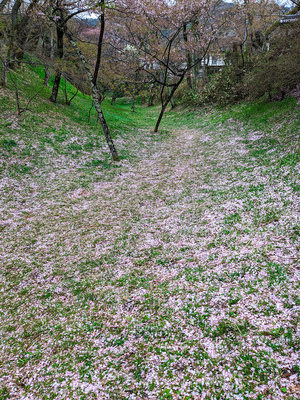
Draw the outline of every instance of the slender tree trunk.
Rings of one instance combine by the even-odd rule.
[[[94,106],[93,100],[91,106],[89,110],[88,123],[90,123],[91,116],[91,112]]]
[[[47,66],[45,66],[44,69],[45,74],[44,81],[43,85],[46,87],[48,87],[50,77],[51,73],[50,72],[50,68]]]
[[[19,10],[23,3],[23,0],[16,0],[13,7],[12,12],[12,40],[11,59],[16,60],[19,62],[22,61],[25,49],[25,45],[27,41],[30,29],[29,24],[32,15],[32,11],[39,0],[31,0],[27,9],[24,15],[19,16]]]
[[[112,96],[111,105],[113,106],[115,104],[116,98],[115,96]]]
[[[203,81],[205,84],[209,82],[208,81],[207,66],[209,61],[209,57],[208,55],[208,59],[207,64],[204,57],[203,61],[202,76]]]
[[[102,110],[100,101],[101,95],[97,87],[94,83],[94,78],[90,70],[89,66],[82,53],[78,47],[75,41],[73,40],[71,35],[66,31],[66,35],[70,43],[74,49],[84,68],[86,72],[92,90],[92,94],[95,110],[96,108],[97,114],[99,119],[108,145],[113,159],[115,161],[120,161],[115,147],[105,118]]]
[[[5,57],[2,61],[1,79],[1,83],[0,81],[1,86],[5,87],[7,84],[7,76],[8,62],[6,58]]]
[[[12,31],[16,27],[18,19],[18,13],[22,3],[22,0],[15,0],[14,4],[12,8],[11,15],[11,21]]]
[[[170,100],[172,108],[175,108],[176,106],[176,104],[173,95]],[[171,89],[172,88],[168,87],[168,92],[170,96],[171,90]]]
[[[154,129],[154,133],[157,133],[158,132],[159,126],[163,117],[164,113],[169,102],[165,102],[162,106],[159,116]]]
[[[155,95],[154,93],[150,93],[149,97],[148,106],[150,107],[154,105],[154,101]]]
[[[104,133],[108,145],[113,159],[115,161],[119,161],[119,158],[115,147],[105,118],[102,110],[100,101],[99,100],[100,94],[96,86],[94,85],[93,84],[92,90],[94,105]]]
[[[100,67],[101,58],[102,54],[102,46],[104,34],[105,26],[105,20],[104,9],[105,3],[104,5],[104,0],[101,0],[101,5],[102,13],[100,17],[100,24],[101,22],[99,38],[98,43],[98,48],[96,61],[93,78],[93,83],[96,85],[98,74]]]
[[[131,110],[132,108],[132,113],[136,112],[135,111],[135,97],[136,96],[132,95],[132,105]]]
[[[187,75],[186,73],[187,79],[187,84],[189,89],[190,89],[191,91],[192,87],[191,70],[192,60],[191,54],[187,47],[186,51],[187,67]],[[188,37],[187,30],[187,26],[185,23],[183,26],[183,38],[186,45],[188,44]]]
[[[187,57],[187,62],[188,60],[187,65],[188,70],[187,73],[187,84],[189,89],[192,90],[193,86],[192,84],[191,69],[190,69],[192,64],[191,61],[190,54],[188,51],[187,54],[188,52]]]
[[[17,48],[17,30],[18,16],[19,10],[22,4],[22,0],[15,0],[11,12],[11,25],[10,40],[9,45],[8,56],[9,62],[13,60],[14,58],[14,54]],[[10,63],[11,68],[13,65],[13,63]]]
[[[172,89],[168,96],[167,100],[162,104],[162,106],[157,122],[155,126],[154,133],[157,133],[160,124],[165,111],[173,96],[175,92],[183,80],[185,76],[185,72],[180,78],[176,84]]]
[[[5,41],[6,37],[4,37],[0,42],[0,53],[1,67],[2,65],[1,72],[0,85],[4,87],[7,85],[7,73],[8,65],[7,54],[7,50],[5,46]]]
[[[57,72],[55,76],[54,84],[53,85],[52,92],[50,97],[50,101],[56,103],[58,94],[59,88],[61,77],[61,73],[59,72]]]
[[[3,35],[0,41],[0,53],[1,67],[1,71],[0,86],[5,87],[7,84],[7,72],[8,64],[7,55],[7,51],[5,45],[5,43],[7,39],[6,35],[2,32]],[[0,13],[2,12],[9,0],[2,0],[0,4]]]
[[[44,70],[45,72],[44,82],[44,86],[48,87],[49,81],[51,75],[51,71],[49,67],[50,66],[45,66]],[[51,28],[50,35],[50,59],[53,60],[54,56],[54,47],[53,32]]]
[[[197,87],[197,79],[199,72],[199,67],[198,63],[196,66],[195,59],[195,53],[192,58],[192,62],[194,65],[193,69],[194,79],[194,87]]]
[[[245,64],[244,55],[243,47],[243,44],[240,44],[240,49],[242,62],[242,66],[240,67],[244,68]]]
[[[70,105],[68,103],[67,88],[67,82],[65,78],[64,92],[66,105]]]
[[[57,26],[57,47],[58,57],[60,61],[63,57],[64,50],[63,45],[64,32],[63,28],[60,24],[58,25]],[[57,71],[54,82],[52,92],[50,97],[50,101],[56,103],[57,99],[59,88],[61,77],[61,72]]]
[[[64,93],[65,95],[65,101],[67,106],[71,106],[70,105],[73,99],[77,96],[79,90],[77,87],[76,90],[75,94],[70,97],[70,99],[68,99],[67,88],[67,81],[65,77]]]

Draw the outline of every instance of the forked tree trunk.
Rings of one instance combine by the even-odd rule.
[[[94,82],[94,78],[90,70],[89,66],[82,53],[78,47],[76,43],[68,32],[65,33],[70,43],[75,51],[83,66],[86,72],[92,91],[92,96],[95,108],[102,127],[103,131],[105,135],[106,141],[109,147],[112,157],[114,161],[120,161],[115,147],[105,118],[102,110],[100,100],[101,96],[97,86]]]

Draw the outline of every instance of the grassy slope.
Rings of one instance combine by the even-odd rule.
[[[45,90],[19,120],[13,115],[14,99],[9,91],[2,91],[0,128],[1,158],[1,299],[0,399],[147,399],[298,399],[300,395],[299,374],[299,311],[300,307],[299,244],[300,225],[299,220],[299,108],[293,100],[267,105],[247,104],[224,110],[170,111],[163,122],[163,135],[149,134],[158,109],[138,108],[137,114],[130,113],[130,106],[123,99],[113,108],[106,102],[104,107],[123,160],[121,165],[111,165],[106,146],[94,119],[90,125],[86,124],[90,98],[79,95],[70,106],[48,104],[49,88]],[[26,96],[38,82],[31,71],[26,70],[19,78]]]

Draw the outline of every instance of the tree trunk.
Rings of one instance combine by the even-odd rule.
[[[112,157],[114,161],[120,161],[110,133],[109,128],[105,119],[101,106],[100,100],[101,96],[99,91],[97,87],[94,83],[94,78],[90,70],[89,66],[82,53],[78,47],[75,41],[73,40],[71,35],[67,31],[65,33],[70,43],[74,49],[84,68],[86,72],[92,91],[92,95],[95,108],[102,127],[103,131],[105,135],[106,141],[109,147]]]
[[[150,107],[154,105],[154,101],[155,95],[154,93],[150,93],[149,97],[148,106]]]
[[[163,117],[164,113],[169,102],[165,102],[165,104],[163,104],[157,121],[154,129],[154,133],[157,133],[158,131],[159,126]]]
[[[199,72],[199,65],[195,63],[195,54],[192,59],[192,62],[194,66],[193,68],[193,72],[194,78],[193,87],[197,87],[197,79]]]
[[[14,30],[17,24],[18,17],[18,13],[22,3],[22,0],[15,0],[14,4],[12,8],[11,15],[11,24],[12,30]]]
[[[32,0],[29,5],[25,13],[20,16],[19,14],[19,10],[23,3],[23,0],[16,0],[13,7],[12,12],[12,44],[11,59],[15,61],[16,60],[18,61],[18,65],[22,61],[24,54],[25,49],[25,45],[27,41],[30,30],[29,22],[32,16],[32,12],[38,0]]]
[[[209,57],[208,56],[208,60],[207,65],[204,57],[203,61],[202,76],[202,78],[205,85],[206,83],[207,85],[208,81],[207,66],[209,61]]]
[[[116,98],[117,97],[113,96],[111,102],[112,107],[115,103],[116,99]]]
[[[44,69],[45,74],[44,81],[43,85],[46,87],[48,87],[48,85],[50,77],[51,73],[50,75],[50,70],[48,66],[45,66]]]
[[[50,97],[50,101],[56,103],[58,94],[59,88],[61,77],[61,73],[59,72],[57,72],[54,82],[51,95]]]
[[[5,87],[7,84],[7,73],[8,63],[6,59],[3,59],[2,62],[1,78],[1,82],[0,83],[2,87]]]
[[[184,72],[178,81],[172,89],[168,96],[167,100],[162,104],[161,112],[160,113],[157,122],[155,126],[154,133],[157,133],[160,124],[165,111],[173,96],[175,92],[183,80],[185,76],[185,74]]]
[[[49,81],[51,75],[51,71],[49,67],[49,66],[46,65],[44,68],[45,73],[44,82],[44,86],[48,87]],[[50,59],[53,60],[54,56],[54,44],[53,35],[53,31],[51,28],[50,35],[50,39],[49,37],[50,43]]]
[[[92,89],[93,95],[94,105],[104,133],[108,145],[113,159],[115,161],[119,161],[119,158],[110,133],[106,120],[102,111],[101,105],[99,100],[99,96],[100,94],[96,86],[94,85]]]
[[[136,112],[135,111],[135,97],[133,94],[132,99],[132,105],[131,110],[132,108],[132,113]]]
[[[192,82],[191,73],[192,59],[190,51],[189,51],[187,47],[186,51],[187,67],[187,74],[186,72],[187,80],[187,84],[189,89],[192,90]],[[186,45],[188,44],[188,37],[187,30],[187,26],[185,23],[183,26],[183,38]]]
[[[17,45],[17,30],[18,16],[19,10],[22,4],[22,0],[15,0],[11,12],[11,24],[10,41],[9,46],[8,57],[10,63],[10,67],[13,67],[13,63],[10,62],[14,60],[14,54],[18,46]]]
[[[188,60],[189,60],[187,64],[188,65],[187,78],[187,84],[189,89],[192,90],[193,87],[192,82],[191,73],[190,66],[191,68],[191,63],[190,56],[188,56]]]
[[[104,0],[101,0],[101,7],[102,13],[100,17],[100,24],[101,22],[99,38],[98,43],[98,48],[96,61],[93,78],[93,82],[96,86],[98,74],[100,67],[101,58],[102,54],[102,46],[104,34],[105,26],[105,18],[104,11],[105,7]]]
[[[57,25],[57,46],[58,58],[60,61],[63,57],[64,50],[63,43],[64,33],[63,26],[59,25]],[[57,71],[54,82],[52,92],[50,97],[50,101],[56,103],[57,99],[59,88],[61,77],[61,72]]]
[[[170,100],[172,108],[175,108],[176,106],[176,104],[173,95]],[[172,88],[168,87],[168,92],[170,96],[171,90],[171,89]]]

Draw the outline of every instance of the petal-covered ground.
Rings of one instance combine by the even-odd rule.
[[[87,138],[82,130],[56,121],[56,127],[37,137],[37,145],[30,144],[20,122],[10,115],[4,116],[11,131],[10,140],[2,141],[1,215],[0,219],[1,241],[0,321],[1,333],[0,364],[0,399],[42,399],[206,399],[300,399],[300,279],[299,256],[300,215],[299,196],[299,135],[291,128],[285,136],[277,134],[283,128],[279,121],[268,131],[254,130],[232,119],[213,125],[212,114],[195,114],[189,126],[156,135],[146,130],[138,130],[132,140],[116,139],[116,145],[122,151],[128,147],[132,155],[117,165],[105,161],[106,144],[95,134]],[[181,119],[181,113],[171,115],[173,125]]]

